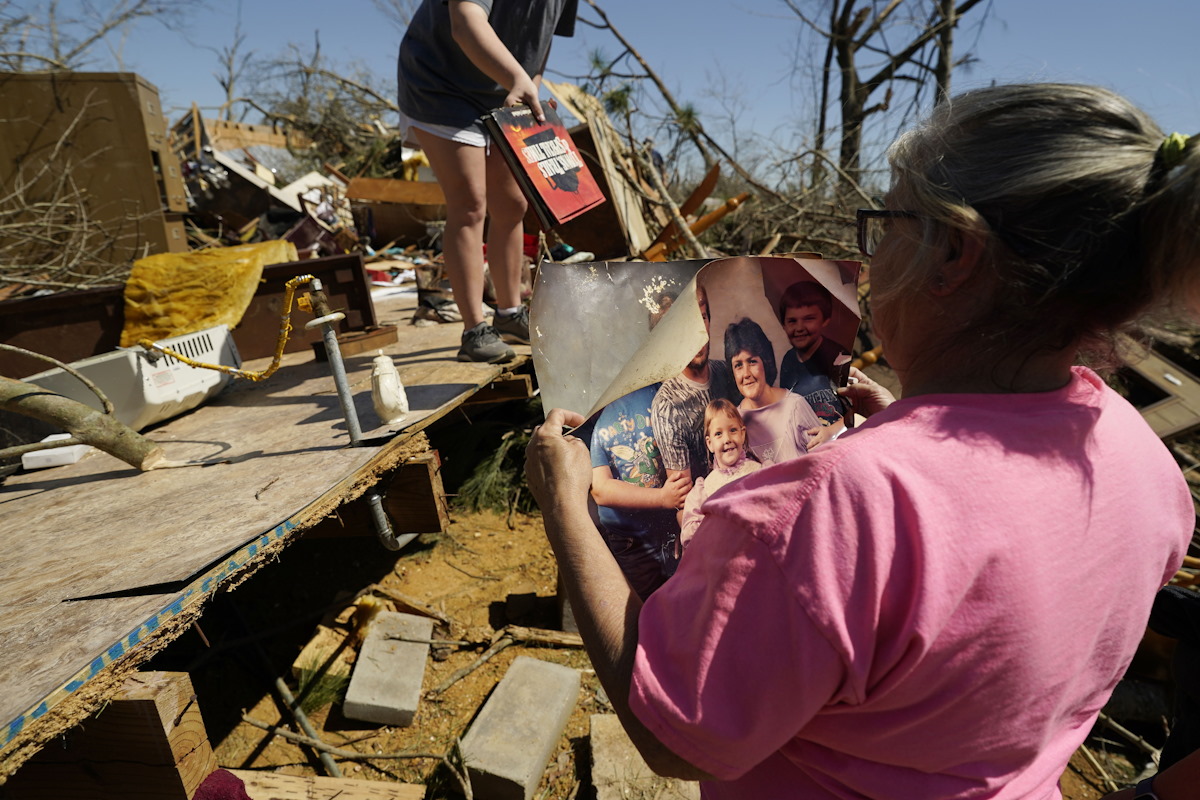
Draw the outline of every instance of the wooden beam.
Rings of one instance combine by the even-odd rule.
[[[204,123],[214,148],[218,150],[229,150],[261,145],[282,148],[303,148],[311,145],[311,141],[298,132],[279,133],[273,126],[243,123],[216,119],[205,119]]]
[[[415,457],[402,465],[395,473],[387,486],[384,507],[397,534],[418,533],[441,533],[449,528],[449,516],[445,492],[440,473],[441,463],[437,451],[430,451]]]
[[[91,800],[154,798],[165,800],[189,800],[200,784],[217,766],[189,676],[178,672],[139,672],[127,679],[118,694],[93,718],[82,723],[42,749],[13,776],[5,787],[12,797],[31,800],[70,798],[87,798]]]
[[[381,482],[380,487],[384,494],[383,506],[397,535],[412,533],[441,533],[449,527],[449,516],[444,488],[440,473],[440,459],[436,451],[428,451],[417,455],[397,467],[390,478]],[[365,498],[360,498],[337,508],[335,515],[324,520],[305,533],[306,538],[335,538],[347,536],[374,536],[376,533]]]
[[[351,200],[419,205],[444,205],[446,201],[441,186],[435,182],[377,178],[352,178],[345,192],[347,198]]]
[[[335,797],[339,800],[423,800],[427,787],[411,784],[304,776],[284,775],[277,773],[232,769],[228,771],[244,781],[247,793],[252,800],[312,800]]]
[[[475,405],[490,404],[514,400],[530,399],[533,395],[532,377],[526,373],[505,376],[482,387],[466,401],[464,405]]]

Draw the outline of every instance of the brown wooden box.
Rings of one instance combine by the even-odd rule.
[[[4,119],[4,132],[0,139],[0,186],[11,187],[42,172],[26,191],[27,200],[48,192],[51,182],[66,174],[86,195],[85,208],[90,219],[102,221],[108,241],[96,242],[96,256],[115,264],[153,253],[184,252],[188,249],[181,216],[188,208],[178,161],[167,145],[165,124],[156,87],[134,73],[4,73],[0,74],[0,119]]]

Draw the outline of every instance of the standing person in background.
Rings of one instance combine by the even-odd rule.
[[[539,121],[545,121],[538,95],[553,35],[573,36],[577,0],[422,0],[401,43],[398,62],[399,104],[402,128],[420,144],[446,197],[447,217],[442,244],[446,268],[465,328],[457,360],[496,363],[512,360],[515,352],[501,339],[529,343],[528,312],[520,300],[524,216],[528,205],[500,152],[488,150],[486,136],[477,118],[491,109],[522,104],[529,106]],[[488,260],[498,309],[491,325],[484,319],[482,302],[485,282],[483,255],[485,219],[487,223]]]

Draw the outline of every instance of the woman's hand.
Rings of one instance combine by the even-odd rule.
[[[563,427],[575,427],[586,421],[580,414],[560,409],[552,409],[543,424],[535,428],[526,451],[526,473],[530,490],[545,514],[551,514],[576,505],[586,510],[592,470],[588,445],[578,438],[563,435]]]
[[[872,380],[859,369],[852,367],[847,386],[836,389],[839,395],[849,401],[851,408],[850,413],[857,413],[864,417],[868,417],[886,408],[895,401],[895,397],[886,388]]]
[[[521,104],[526,105],[530,108],[539,123],[545,123],[545,116],[539,98],[538,84],[526,74],[522,74],[517,79],[505,98],[503,105],[507,107]]]

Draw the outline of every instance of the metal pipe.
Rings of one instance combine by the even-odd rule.
[[[377,492],[373,491],[366,495],[371,513],[371,517],[380,540],[385,548],[392,551],[398,551],[417,537],[416,532],[397,536],[388,519],[382,505],[382,496]]]
[[[356,447],[361,444],[362,433],[350,389],[348,380],[336,336],[331,323],[325,322],[323,326],[323,337],[340,404],[349,430],[351,445]]]
[[[313,278],[310,285],[315,295],[319,295],[318,313],[323,314],[305,325],[307,329],[321,326],[323,340],[342,411],[349,431],[351,446],[360,446],[362,439],[362,433],[345,369],[333,324],[346,316],[340,312],[329,312],[324,300],[321,281],[317,278]]]

